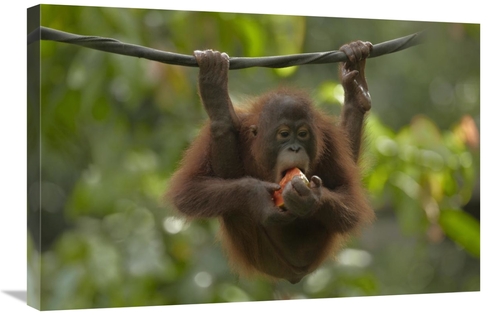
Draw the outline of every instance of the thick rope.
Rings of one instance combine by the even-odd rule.
[[[28,45],[40,39],[73,44],[107,52],[142,58],[163,63],[177,65],[193,67],[198,67],[197,63],[194,56],[167,52],[136,45],[124,43],[114,39],[95,36],[83,36],[65,32],[41,26],[28,35]],[[280,68],[299,65],[312,64],[320,64],[342,62],[347,60],[346,56],[342,51],[334,50],[334,51],[276,56],[249,58],[251,57],[230,57],[230,69],[240,69],[252,67],[257,67]],[[381,56],[403,50],[421,43],[423,32],[413,34],[373,45],[369,58]]]

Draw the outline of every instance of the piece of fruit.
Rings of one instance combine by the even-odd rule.
[[[309,182],[304,174],[297,168],[291,168],[293,169],[289,169],[279,183],[281,188],[278,190],[274,192],[273,197],[274,202],[276,206],[280,207],[280,208],[284,206],[284,200],[282,194],[285,187],[287,183],[291,181],[295,176],[299,176],[303,180],[306,185],[309,185]]]

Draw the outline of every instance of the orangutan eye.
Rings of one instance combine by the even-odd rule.
[[[278,140],[282,140],[287,139],[290,135],[290,130],[287,128],[283,128],[279,130],[278,129],[277,138]]]
[[[307,129],[299,129],[298,133],[298,137],[303,139],[307,139],[309,135],[309,133]]]

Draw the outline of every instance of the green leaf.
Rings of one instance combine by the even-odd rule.
[[[480,224],[476,219],[467,213],[461,210],[449,209],[441,211],[439,223],[446,234],[454,241],[463,247],[467,252],[476,257],[480,257]]]

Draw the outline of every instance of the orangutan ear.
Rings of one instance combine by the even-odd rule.
[[[257,134],[257,126],[255,125],[251,125],[249,128],[253,135],[256,136]]]

